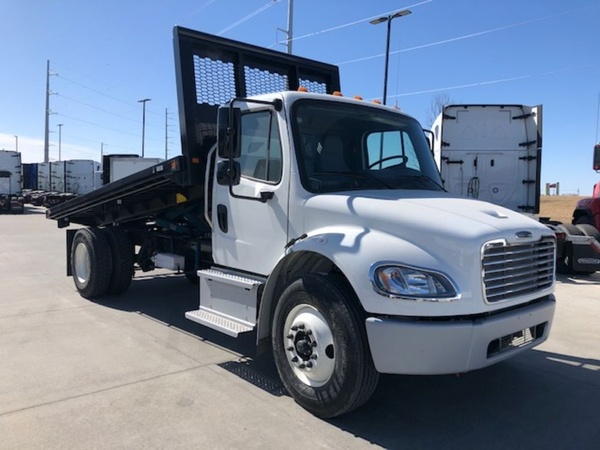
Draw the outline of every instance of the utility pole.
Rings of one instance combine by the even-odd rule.
[[[50,63],[48,59],[47,61],[46,85],[45,108],[45,129],[44,152],[44,162],[47,163],[49,162],[49,112],[50,114],[49,103],[50,89],[49,85],[50,69]]]
[[[292,55],[293,28],[293,0],[289,0],[288,8],[288,12],[287,35],[287,53]]]
[[[151,101],[151,99],[147,98],[146,99],[138,100],[139,103],[142,103],[143,107],[143,111],[142,130],[142,139],[141,156],[143,159],[144,155],[145,135],[145,118],[146,102]]]
[[[165,160],[169,159],[168,158],[168,108],[165,108]]]
[[[61,142],[62,128],[63,124],[58,124],[59,132],[59,139],[58,156],[58,161],[61,161]]]
[[[287,31],[280,28],[276,29],[286,34],[286,46],[287,50],[286,50],[288,54],[292,54],[293,30],[293,0],[288,0],[288,14]]]

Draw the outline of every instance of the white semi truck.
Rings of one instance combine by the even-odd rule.
[[[547,340],[555,312],[554,285],[555,236],[546,226],[503,207],[446,193],[420,124],[413,118],[392,108],[331,94],[340,90],[338,67],[178,27],[175,28],[175,56],[183,154],[50,209],[46,215],[61,227],[77,224],[85,226],[67,230],[67,269],[83,298],[122,294],[129,288],[135,268],[146,271],[161,267],[183,272],[190,278],[199,278],[199,306],[186,314],[186,318],[234,337],[254,332],[258,348],[271,350],[283,384],[299,404],[319,417],[333,417],[355,409],[367,401],[375,390],[379,374],[438,374],[461,373],[493,365]]]
[[[445,106],[432,125],[434,156],[444,182],[445,189],[452,193],[490,202],[530,216],[541,221],[557,235],[557,252],[556,267],[560,272],[590,274],[600,270],[599,233],[590,218],[583,222],[576,210],[572,223],[566,224],[538,216],[540,208],[542,146],[542,105],[533,106],[510,104],[459,104]]]
[[[22,172],[21,153],[14,151],[0,150],[0,212],[20,213],[24,213],[24,199],[22,193]]]

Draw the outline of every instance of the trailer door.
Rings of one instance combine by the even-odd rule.
[[[519,105],[453,105],[445,108],[443,118],[441,133],[441,146],[440,171],[447,190],[453,193],[483,200],[523,213],[539,213],[539,196],[541,145],[541,106],[535,108]]]

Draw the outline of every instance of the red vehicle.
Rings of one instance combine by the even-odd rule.
[[[595,184],[592,197],[580,200],[577,204],[573,216],[573,224],[584,224],[593,225],[598,230],[600,230],[600,182]],[[600,172],[600,144],[596,144],[594,148],[594,154],[593,167],[596,172]]]

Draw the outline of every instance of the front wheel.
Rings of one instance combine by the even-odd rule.
[[[296,402],[315,415],[324,418],[335,417],[357,408],[368,401],[377,386],[378,376],[372,361],[361,316],[356,305],[354,294],[343,281],[331,275],[307,274],[289,284],[281,296],[275,312],[272,333],[274,360],[283,383]]]

